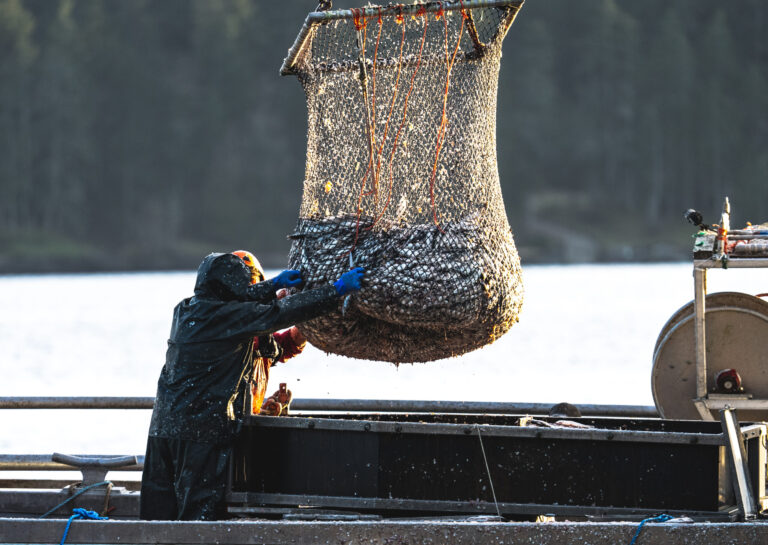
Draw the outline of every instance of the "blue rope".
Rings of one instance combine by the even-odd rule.
[[[95,511],[91,511],[83,508],[73,508],[73,516],[70,516],[65,529],[61,540],[59,545],[63,545],[65,541],[69,531],[71,523],[76,519],[108,520],[108,517],[102,517],[98,515]]]
[[[660,515],[642,520],[638,526],[636,531],[629,545],[635,545],[638,537],[645,523],[650,522],[665,522],[673,518],[673,517],[667,514],[660,514]]]
[[[45,513],[38,518],[44,518],[66,504],[74,499],[81,494],[92,488],[99,486],[111,484],[111,481],[103,481],[85,487]]]

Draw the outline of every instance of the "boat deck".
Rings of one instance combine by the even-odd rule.
[[[235,545],[256,544],[293,545],[301,543],[334,544],[378,544],[399,545],[433,543],[471,544],[558,545],[613,545],[630,543],[638,528],[637,522],[570,523],[566,522],[501,522],[426,520],[394,521],[329,521],[325,522],[277,521],[191,522],[105,521],[79,521],[72,523],[66,542],[70,544],[124,543],[139,544],[206,544]],[[644,524],[637,542],[643,545],[700,545],[704,543],[755,545],[768,542],[768,522],[734,523],[701,523],[668,522]],[[47,544],[60,543],[66,520],[0,519],[0,543]]]
[[[233,468],[228,497],[230,520],[213,522],[137,521],[139,496],[135,482],[106,481],[107,470],[141,470],[143,456],[85,461],[80,487],[64,486],[63,481],[5,479],[0,487],[0,543],[33,544],[60,543],[73,507],[107,512],[110,520],[73,520],[65,543],[200,544],[414,544],[431,543],[594,545],[630,543],[640,529],[638,544],[768,544],[768,519],[762,518],[765,505],[766,425],[738,423],[732,411],[724,411],[722,423],[650,419],[647,408],[628,407],[597,411],[601,415],[557,423],[556,417],[520,415],[545,412],[542,407],[492,404],[491,413],[478,414],[478,403],[432,406],[425,402],[367,402],[346,400],[362,413],[347,413],[350,407],[337,400],[338,413],[325,406],[313,406],[314,412],[284,418],[254,417],[247,423]],[[75,457],[56,455],[0,456],[4,470],[74,470]],[[272,476],[255,475],[248,469],[263,451],[248,443],[257,439],[284,446],[289,455],[272,464]],[[104,404],[103,400],[72,400],[91,409]],[[14,409],[40,400],[6,400]],[[649,520],[662,513],[676,517],[664,522]],[[366,413],[365,409],[384,410],[377,414]]]

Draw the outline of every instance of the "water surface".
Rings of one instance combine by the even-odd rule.
[[[329,356],[309,346],[302,355],[273,369],[270,390],[285,381],[298,397],[424,399],[653,405],[650,382],[652,351],[659,331],[672,313],[694,297],[691,263],[666,264],[542,266],[524,266],[525,300],[520,323],[492,345],[457,358],[415,365],[395,365]],[[163,362],[173,306],[193,291],[194,274],[190,272],[158,273],[0,276],[0,396],[153,396]],[[145,410],[0,410],[0,453],[100,453],[141,454],[144,449],[150,413]],[[709,272],[709,291],[737,290],[752,293],[768,292],[768,270],[718,270]]]

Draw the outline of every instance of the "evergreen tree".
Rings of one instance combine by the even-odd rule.
[[[39,52],[33,37],[35,22],[33,15],[26,9],[20,0],[0,0],[0,226],[12,235],[25,226],[30,212],[29,178],[34,159],[32,147],[32,108],[30,88],[32,84],[30,69],[34,64]]]

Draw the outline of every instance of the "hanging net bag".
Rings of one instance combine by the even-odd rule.
[[[523,298],[520,262],[505,212],[498,175],[495,134],[496,100],[502,41],[523,2],[469,0],[310,13],[280,72],[297,75],[306,93],[308,109],[308,135],[305,178],[299,221],[291,237],[290,266],[301,270],[308,288],[334,281],[353,265],[365,268],[364,289],[347,297],[333,314],[302,323],[300,329],[311,343],[324,351],[357,358],[395,362],[422,362],[458,355],[493,342],[517,321]]]

